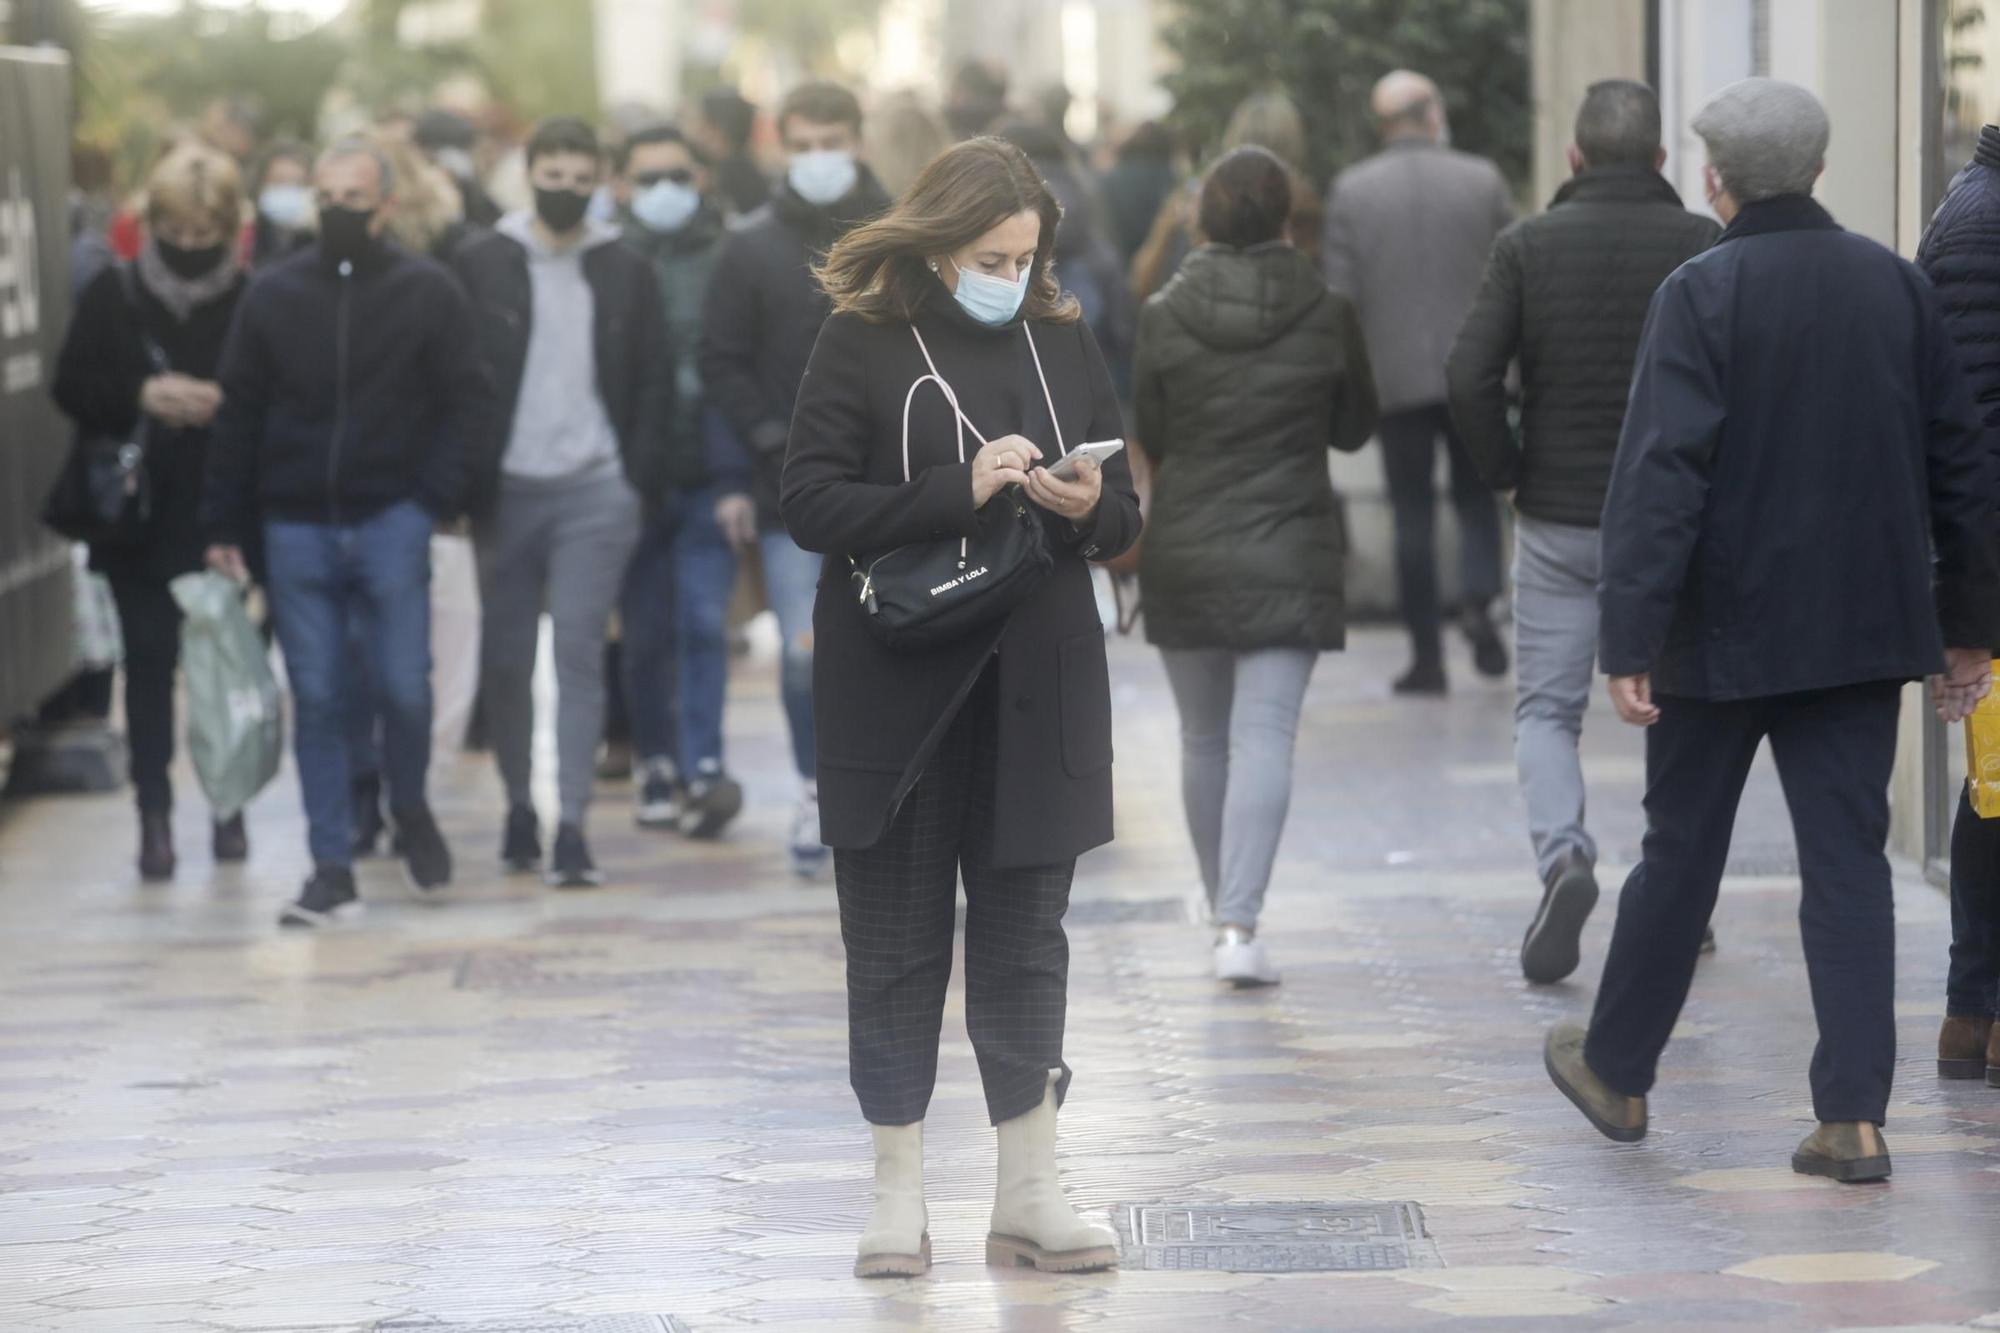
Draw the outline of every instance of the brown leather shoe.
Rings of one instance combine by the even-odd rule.
[[[1562,1025],[1551,1029],[1545,1043],[1545,1067],[1553,1082],[1601,1134],[1617,1142],[1628,1143],[1642,1140],[1648,1131],[1647,1099],[1623,1095],[1608,1087],[1589,1067],[1584,1057],[1585,1029],[1572,1025]]]
[[[1943,1079],[1977,1079],[1986,1073],[1992,1061],[1989,1057],[1989,1043],[1997,1027],[1992,1017],[1955,1015],[1946,1017],[1940,1029],[1937,1060],[1939,1077]]]
[[[247,859],[248,851],[247,835],[243,815],[240,811],[228,820],[215,823],[212,829],[212,858],[219,863],[241,862]]]
[[[169,816],[163,813],[141,813],[141,839],[138,860],[138,868],[141,879],[147,882],[158,882],[168,880],[175,874],[176,862]]]
[[[1800,1174],[1826,1177],[1842,1183],[1860,1183],[1883,1180],[1892,1175],[1889,1151],[1878,1127],[1871,1122],[1822,1122],[1818,1128],[1802,1142],[1792,1159],[1793,1170]]]

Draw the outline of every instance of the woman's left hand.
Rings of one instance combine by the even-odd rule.
[[[1102,479],[1100,466],[1093,458],[1078,459],[1074,480],[1064,480],[1053,476],[1047,468],[1035,468],[1029,472],[1025,488],[1031,500],[1041,507],[1078,525],[1085,523],[1094,515],[1101,499]]]

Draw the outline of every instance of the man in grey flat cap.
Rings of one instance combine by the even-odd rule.
[[[1978,421],[1936,295],[1917,269],[1878,244],[1843,230],[1811,196],[1830,135],[1825,111],[1804,88],[1756,78],[1724,88],[1693,121],[1707,148],[1707,197],[1727,226],[1716,245],[1671,274],[1652,299],[1603,520],[1600,658],[1620,717],[1648,730],[1643,860],[1626,884],[1590,1028],[1555,1028],[1544,1052],[1550,1077],[1604,1135],[1622,1142],[1643,1138],[1657,1063],[1688,993],[1702,933],[1717,896],[1739,797],[1758,746],[1768,738],[1793,816],[1802,877],[1801,927],[1820,1040],[1809,1070],[1818,1127],[1791,1158],[1794,1170],[1850,1183],[1887,1177],[1891,1159],[1882,1136],[1896,1052],[1888,792],[1903,684],[1927,677],[1945,720],[1961,719],[1987,690],[2000,616],[2000,571],[1990,539],[1994,491]]]

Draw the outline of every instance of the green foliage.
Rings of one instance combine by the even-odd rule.
[[[871,27],[878,18],[882,0],[738,0],[737,20],[743,31],[757,36],[797,67],[823,77],[853,78],[865,71],[841,69],[836,52],[839,39],[850,32]]]
[[[552,3],[548,0],[485,0],[483,20],[472,50],[473,58],[495,98],[529,122],[551,115],[566,114],[596,117],[599,107],[592,6],[582,3]]]
[[[1527,0],[1184,0],[1164,29],[1165,40],[1181,64],[1163,80],[1177,102],[1171,120],[1205,154],[1217,145],[1232,111],[1244,96],[1276,86],[1298,102],[1308,128],[1314,173],[1325,179],[1377,147],[1367,99],[1374,80],[1397,66],[1421,71],[1444,90],[1456,146],[1493,158],[1516,184],[1525,183],[1530,173],[1532,120],[1528,57]]]

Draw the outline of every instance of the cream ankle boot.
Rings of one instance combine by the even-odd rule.
[[[1046,1272],[1081,1272],[1115,1268],[1119,1262],[1118,1238],[1109,1228],[1081,1221],[1061,1194],[1055,1158],[1057,1073],[1051,1073],[1040,1105],[1025,1114],[998,1124],[998,1186],[987,1245],[987,1263],[1006,1267],[1029,1266]]]
[[[854,1275],[860,1278],[921,1276],[931,1268],[931,1252],[926,1205],[923,1198],[922,1121],[903,1126],[872,1125],[875,1155],[874,1208],[860,1240]]]

